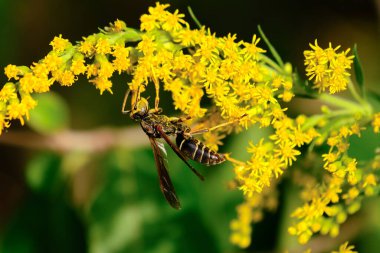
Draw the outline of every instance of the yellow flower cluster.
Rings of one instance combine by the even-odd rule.
[[[338,53],[340,46],[333,48],[330,42],[328,49],[322,49],[318,44],[316,39],[314,45],[310,43],[311,50],[305,50],[304,52],[306,69],[306,75],[309,76],[309,80],[313,79],[314,83],[314,88],[318,88],[319,92],[324,92],[327,88],[331,94],[345,90],[350,79],[348,78],[350,75],[348,71],[351,67],[353,60],[354,56],[348,56],[350,49],[347,49],[346,51]]]
[[[129,57],[129,48],[124,47],[126,42],[139,40],[140,36],[135,30],[126,27],[124,22],[118,20],[109,26],[103,33],[91,35],[76,45],[72,45],[69,41],[60,35],[54,38],[51,42],[52,50],[46,57],[29,67],[21,66],[9,65],[5,67],[4,71],[9,80],[14,80],[4,85],[0,92],[0,135],[2,130],[10,126],[10,120],[17,119],[24,125],[24,118],[29,119],[29,111],[35,107],[37,103],[32,97],[32,93],[39,93],[48,92],[52,84],[56,82],[63,86],[70,86],[78,79],[78,75],[85,74],[101,93],[106,90],[111,91],[112,84],[109,79],[115,71],[122,72],[128,71],[131,66],[131,61]]]
[[[349,245],[349,244],[350,243],[346,242],[341,245],[340,246],[338,251],[332,251],[332,253],[357,253],[357,251],[354,251],[354,247],[353,245]]]
[[[265,188],[262,193],[256,193],[245,197],[245,201],[236,208],[237,210],[238,217],[231,221],[230,225],[232,232],[230,237],[230,241],[234,244],[242,248],[248,247],[251,243],[251,234],[252,232],[251,223],[256,223],[262,220],[264,211],[274,211],[277,209],[278,203],[276,187],[276,184],[272,184],[271,187]]]
[[[380,133],[380,113],[377,113],[373,115],[372,125],[375,133]]]
[[[29,67],[9,65],[5,68],[5,73],[10,81],[0,92],[0,131],[9,125],[9,120],[18,119],[24,124],[24,117],[28,118],[28,113],[36,104],[30,94],[49,91],[52,84],[57,82],[64,86],[70,86],[78,79],[78,75],[85,75],[102,94],[105,90],[111,92],[112,83],[109,79],[115,72],[132,74],[133,78],[129,84],[130,89],[139,96],[151,82],[156,88],[155,109],[159,107],[159,87],[171,92],[175,107],[196,120],[206,114],[207,110],[201,106],[201,100],[205,95],[213,102],[217,113],[222,116],[216,124],[222,121],[237,119],[243,115],[247,115],[239,124],[244,127],[257,122],[263,126],[269,126],[272,110],[280,108],[277,98],[288,102],[293,98],[292,87],[291,70],[287,72],[273,68],[273,62],[267,63],[268,58],[261,55],[266,51],[257,46],[260,40],[255,34],[250,42],[236,41],[235,35],[218,38],[206,28],[193,29],[182,19],[184,15],[177,12],[171,13],[166,10],[169,5],[157,3],[155,7],[149,7],[149,13],[141,16],[141,32],[127,27],[124,22],[118,20],[97,34],[90,35],[74,45],[60,35],[51,42],[52,50],[46,57]],[[128,42],[138,42],[136,46],[129,46]],[[223,133],[214,138],[219,141]]]
[[[316,233],[327,234],[333,237],[338,236],[340,224],[346,221],[348,215],[354,213],[360,209],[362,197],[374,195],[379,190],[378,183],[378,165],[358,168],[357,160],[348,156],[349,142],[349,137],[355,134],[360,136],[360,130],[356,124],[349,127],[345,126],[340,127],[339,131],[332,131],[327,141],[330,150],[322,156],[324,162],[323,167],[326,172],[321,182],[317,183],[313,177],[306,177],[298,178],[297,183],[303,186],[304,190],[300,193],[305,204],[294,211],[292,216],[299,220],[299,221],[288,229],[289,233],[298,236],[299,243],[304,244],[308,242],[312,235]]]
[[[337,251],[331,251],[331,253],[359,253],[356,251],[354,251],[354,247],[353,245],[349,245],[349,242],[346,241],[346,242],[342,244],[339,246],[339,250]],[[309,249],[305,251],[303,252],[305,253],[312,253],[312,251],[313,250]]]
[[[158,90],[160,86],[171,92],[175,107],[193,118],[199,118],[204,116],[207,110],[200,105],[201,99],[205,95],[212,100],[223,119],[232,120],[241,117],[246,111],[248,116],[240,123],[244,126],[260,121],[266,121],[267,116],[263,117],[263,113],[269,116],[272,106],[278,106],[276,96],[283,95],[285,101],[290,101],[293,96],[291,90],[292,86],[290,75],[281,75],[262,60],[261,54],[266,52],[256,45],[261,40],[254,35],[251,43],[243,42],[236,42],[236,35],[229,35],[225,37],[219,38],[206,29],[190,29],[188,24],[181,18],[185,17],[176,11],[172,14],[164,10],[169,6],[158,4],[154,7],[149,8],[149,14],[141,16],[141,30],[147,31],[136,48],[142,53],[130,84],[132,91],[144,91],[147,84],[153,82],[156,87],[156,106],[158,102]]]
[[[302,127],[305,123],[306,117],[301,115],[295,120],[291,119],[284,114],[284,109],[279,108],[276,110],[272,111],[271,117],[267,119],[267,126],[272,126],[276,132],[270,136],[270,140],[265,142],[263,138],[255,145],[251,143],[247,151],[251,154],[251,158],[245,163],[237,161],[231,160],[234,164],[234,170],[239,187],[244,193],[246,200],[242,205],[237,208],[238,212],[238,219],[233,221],[231,225],[232,231],[231,242],[241,247],[249,246],[251,229],[249,229],[252,223],[260,221],[260,219],[254,219],[255,215],[253,215],[259,211],[262,215],[261,211],[266,204],[274,202],[264,199],[269,189],[276,185],[275,182],[279,181],[285,169],[292,165],[297,156],[301,154],[297,148],[309,143],[320,135],[311,127],[304,131]]]
[[[250,196],[254,193],[260,193],[264,187],[270,186],[272,180],[279,178],[287,167],[291,166],[301,152],[297,149],[303,145],[310,143],[313,139],[319,135],[313,127],[303,131],[302,126],[307,118],[304,116],[299,116],[295,121],[285,115],[282,109],[278,108],[277,110],[273,110],[271,115],[267,120],[267,126],[271,125],[275,129],[275,133],[269,137],[271,140],[266,142],[262,139],[255,145],[251,143],[248,151],[251,155],[250,161],[244,163],[236,162],[234,170],[236,175],[236,178],[240,184],[240,188],[246,195]]]

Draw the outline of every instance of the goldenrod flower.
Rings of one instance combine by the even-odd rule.
[[[338,251],[332,251],[332,253],[357,253],[357,251],[354,251],[354,246],[351,245],[349,246],[348,242],[343,243],[341,246],[340,246]]]
[[[307,76],[309,76],[309,80],[314,79],[314,88],[318,88],[319,92],[324,92],[327,88],[331,94],[341,91],[345,90],[347,86],[348,82],[348,78],[350,75],[347,70],[351,68],[352,60],[354,56],[348,56],[349,49],[341,53],[335,52],[341,47],[332,48],[331,42],[328,49],[322,49],[318,44],[316,39],[314,45],[310,43],[311,50],[304,50],[305,61]]]
[[[10,64],[8,65],[4,68],[4,72],[5,74],[8,78],[8,80],[12,79],[12,78],[16,80],[20,79],[19,78],[18,75],[21,74],[20,71],[19,67],[18,67],[15,65]]]
[[[88,57],[91,57],[95,52],[95,46],[96,40],[95,36],[90,36],[86,38],[83,38],[84,40],[80,42],[78,49],[78,51]]]
[[[372,125],[375,133],[379,133],[380,131],[380,113],[375,113],[377,114],[374,114],[372,122]]]
[[[62,38],[62,37],[61,33],[58,37],[54,37],[54,38],[50,43],[50,44],[52,47],[54,52],[59,53],[60,53],[67,49],[72,44],[69,41],[69,40]]]
[[[17,98],[16,88],[14,84],[9,82],[10,83],[6,83],[0,91],[0,103],[3,102],[3,103]]]

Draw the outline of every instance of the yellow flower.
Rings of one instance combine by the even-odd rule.
[[[103,54],[101,55],[110,54],[111,52],[111,47],[110,43],[107,39],[103,38],[99,38],[96,42],[95,47],[95,52],[98,54]]]
[[[380,131],[380,112],[375,114],[374,114],[372,122],[372,125],[375,133],[379,133]]]
[[[350,245],[349,247],[348,242],[346,242],[341,245],[340,246],[338,251],[332,251],[332,253],[357,253],[357,251],[354,251],[354,246]]]
[[[152,55],[154,51],[155,51],[157,46],[154,42],[154,37],[152,36],[142,35],[142,39],[141,40],[138,44],[136,48],[143,53],[145,54],[143,55]]]
[[[174,41],[186,47],[194,46],[194,45],[199,43],[200,38],[201,34],[204,31],[197,30],[193,30],[188,28],[184,28],[176,32],[175,35]]]
[[[167,4],[161,4],[158,2],[156,2],[156,6],[148,8],[148,11],[151,15],[160,20],[164,18],[167,14],[168,12],[165,10],[171,5]]]
[[[282,98],[283,101],[286,102],[290,102],[295,95],[293,94],[295,93],[286,90],[281,94],[280,93],[279,98]]]
[[[24,120],[23,116],[25,116],[27,112],[27,108],[26,108],[25,104],[17,102],[12,102],[14,103],[10,103],[7,107],[7,114],[9,119],[19,119],[21,125],[24,125]]]
[[[0,103],[3,102],[8,102],[6,101],[11,100],[17,98],[16,89],[15,84],[10,82],[8,83],[6,83],[0,91]]]
[[[30,72],[28,73],[26,73],[20,80],[20,90],[26,93],[30,93],[34,92],[35,89],[39,82],[39,79]]]
[[[375,175],[373,174],[368,174],[365,178],[364,180],[363,187],[372,186],[376,186],[377,184],[377,179]]]
[[[48,70],[51,71],[55,71],[59,69],[61,67],[62,63],[62,59],[54,53],[49,53],[43,60],[43,61],[46,65]]]
[[[214,131],[215,132],[206,132],[203,136],[203,137],[205,141],[204,143],[212,150],[216,152],[218,151],[218,146],[223,145],[223,143],[224,142],[220,141],[226,137],[224,134],[220,134]]]
[[[355,199],[359,196],[360,192],[359,191],[356,187],[351,187],[353,188],[350,188],[346,194],[344,194],[342,198],[345,199],[349,200],[351,201]]]
[[[111,77],[114,71],[114,68],[112,64],[105,59],[105,60],[100,62],[100,68],[98,72],[98,75],[99,77],[107,79]]]
[[[15,65],[10,64],[8,65],[4,68],[4,72],[5,74],[8,78],[9,81],[12,78],[16,80],[18,80],[19,79],[18,74],[19,76],[20,72],[19,68]]]
[[[0,135],[1,135],[3,130],[5,129],[3,128],[7,128],[11,125],[10,124],[3,113],[4,112],[0,112]]]
[[[60,53],[67,49],[71,44],[67,39],[63,39],[61,33],[58,37],[56,36],[50,43],[50,44],[53,48],[53,51]]]
[[[63,70],[65,71],[59,70],[52,73],[54,79],[59,82],[62,86],[71,86],[77,79],[73,73],[72,71],[68,70]]]
[[[127,27],[125,22],[118,19],[112,24],[111,28],[112,27],[111,31],[117,33],[115,32],[120,32],[126,29]]]
[[[304,52],[306,69],[306,74],[310,80],[314,79],[314,88],[318,88],[319,92],[323,92],[327,88],[331,94],[341,91],[345,90],[347,86],[349,73],[347,70],[351,68],[353,56],[347,56],[350,50],[349,49],[341,53],[336,52],[340,47],[333,48],[330,42],[328,49],[322,49],[318,44],[316,39],[315,45],[310,44],[311,50],[305,50]]]
[[[244,42],[243,44],[245,47],[242,51],[243,54],[247,53],[248,58],[253,58],[251,59],[255,60],[259,59],[259,55],[266,52],[267,51],[263,49],[257,46],[257,45],[260,41],[260,38],[257,37],[255,33],[252,38],[252,39],[251,43],[248,43]]]
[[[79,45],[78,49],[80,53],[82,53],[88,57],[92,56],[95,52],[95,45],[96,39],[94,36],[90,36],[85,38],[79,44]]]
[[[76,58],[78,59],[74,59],[71,64],[70,71],[75,75],[83,74],[85,73],[87,69],[85,65],[85,62],[83,58]]]
[[[106,90],[110,92],[112,95],[112,89],[111,91],[112,83],[113,82],[105,78],[99,77],[97,78],[89,81],[95,84],[96,88],[100,90],[100,94],[104,94],[102,93]]]
[[[178,9],[177,11],[176,9],[174,13],[169,13],[169,11],[163,20],[160,20],[163,22],[162,29],[168,31],[174,31],[178,30],[182,28],[182,24],[188,24],[182,19],[186,16],[183,14],[179,13]]]
[[[294,160],[295,162],[296,160],[296,156],[300,155],[301,154],[300,151],[299,151],[294,148],[295,146],[296,145],[289,142],[283,142],[279,144],[278,148],[274,150],[275,152],[275,157],[281,158],[279,159],[284,162],[286,166],[290,165],[291,166]]]
[[[48,75],[50,71],[46,63],[42,62],[43,63],[33,63],[33,67],[32,65],[31,68],[30,68],[35,76],[39,78],[48,78]]]

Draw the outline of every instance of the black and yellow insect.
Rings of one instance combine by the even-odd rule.
[[[125,96],[122,108],[122,114],[129,114],[131,118],[139,122],[144,132],[148,135],[153,151],[159,178],[161,191],[170,205],[176,209],[180,209],[180,203],[167,170],[166,157],[166,151],[164,145],[156,140],[161,138],[165,140],[166,142],[183,162],[202,180],[204,180],[203,176],[188,162],[188,158],[206,165],[215,165],[225,161],[225,156],[214,151],[192,136],[194,134],[204,133],[210,129],[204,129],[193,131],[183,122],[190,118],[169,117],[161,114],[160,109],[149,109],[149,102],[144,98],[139,97],[139,94],[134,94],[135,100],[132,95],[132,108],[129,110],[125,110],[126,102],[131,90],[128,90]],[[176,145],[171,141],[169,136],[176,136]]]

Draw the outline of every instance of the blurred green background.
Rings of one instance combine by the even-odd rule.
[[[188,252],[274,252],[287,244],[283,219],[289,211],[289,199],[296,197],[286,182],[281,185],[280,208],[276,214],[268,214],[263,222],[254,227],[253,242],[249,249],[241,250],[228,243],[230,220],[236,216],[235,206],[243,200],[239,192],[228,190],[228,182],[233,178],[232,167],[228,164],[206,168],[195,165],[206,177],[206,182],[200,182],[169,149],[168,156],[171,176],[182,204],[181,211],[172,210],[160,192],[152,153],[145,135],[142,131],[135,131],[144,140],[142,146],[137,148],[117,148],[95,153],[73,151],[61,153],[0,144],[0,252],[149,252],[153,253]],[[341,44],[344,50],[357,42],[366,79],[366,84],[371,90],[380,91],[378,83],[380,79],[379,20],[380,1],[354,0],[298,1],[212,0],[206,1],[197,0],[193,1],[161,1],[172,5],[171,10],[177,9],[186,14],[187,21],[193,24],[185,8],[190,5],[200,21],[219,36],[237,32],[238,39],[250,41],[259,24],[285,61],[291,62],[294,68],[303,73],[303,52],[317,37],[321,47],[327,47],[330,41],[335,45]],[[43,0],[0,0],[0,66],[2,70],[7,64],[28,65],[44,57],[50,50],[49,42],[58,34],[74,42],[119,18],[132,27],[139,27],[139,18],[156,1],[118,0],[105,1]],[[32,130],[47,134],[52,129],[67,128],[84,131],[106,126],[118,128],[138,126],[130,118],[119,113],[127,82],[124,76],[114,78],[113,95],[106,93],[102,95],[85,80],[80,80],[71,88],[54,87],[55,99],[41,97],[44,113],[51,116],[46,128],[38,128],[38,114],[31,123]],[[245,159],[244,149],[248,144],[248,140],[256,140],[263,134],[255,128],[247,132],[227,138],[221,152],[232,152],[238,158]],[[380,235],[378,224],[352,237],[361,252],[377,252]],[[161,104],[166,114],[174,116],[169,94],[162,94]],[[304,101],[295,101],[291,106],[290,114],[296,114],[305,108]],[[9,131],[27,130],[14,121]],[[359,140],[356,145],[358,153],[364,153]],[[319,104],[306,109],[312,112],[318,110]],[[369,203],[374,210],[378,210],[380,204]],[[0,75],[1,84],[6,82],[5,75]],[[126,138],[125,143],[134,141]]]

